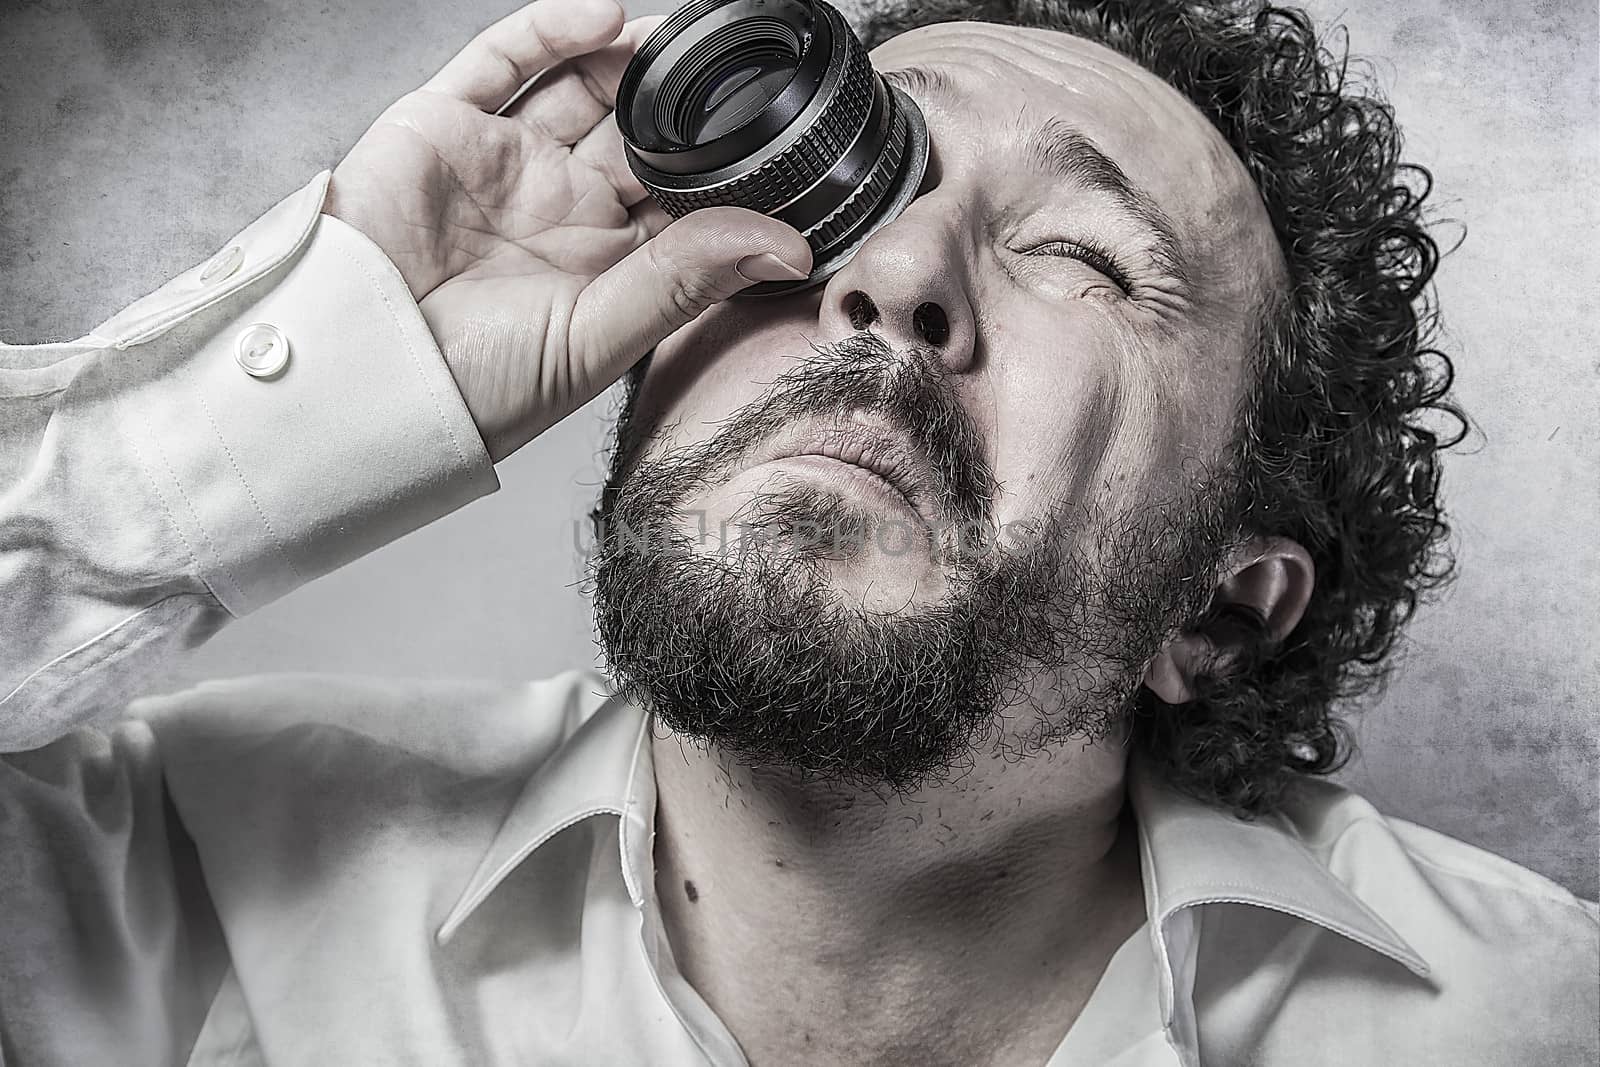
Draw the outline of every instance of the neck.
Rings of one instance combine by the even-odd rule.
[[[959,780],[903,796],[797,782],[790,774],[741,768],[719,753],[658,735],[652,740],[658,789],[655,853],[662,915],[679,968],[738,1039],[752,1065],[794,1063],[1044,1063],[1081,1010],[1114,951],[1145,921],[1135,831],[1124,805],[1125,758],[1118,747],[1067,745],[1023,761],[987,756]]]

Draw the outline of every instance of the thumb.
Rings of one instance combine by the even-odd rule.
[[[576,375],[591,382],[596,393],[616,381],[651,348],[714,304],[759,281],[798,280],[807,276],[813,263],[810,248],[798,231],[784,223],[743,207],[716,207],[697,210],[677,219],[595,279],[580,293],[569,324],[568,348]]]

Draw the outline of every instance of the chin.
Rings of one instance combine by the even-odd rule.
[[[944,599],[949,590],[948,578],[943,568],[929,558],[925,549],[918,549],[919,560],[902,556],[888,556],[875,549],[870,549],[861,556],[848,561],[828,561],[825,565],[832,586],[844,601],[869,613],[883,615],[909,614],[919,607],[930,606]]]

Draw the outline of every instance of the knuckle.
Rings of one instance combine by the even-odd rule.
[[[504,79],[516,81],[519,85],[528,79],[520,64],[497,42],[489,39],[482,42],[482,51],[488,56],[488,61],[499,68]]]
[[[528,33],[537,49],[546,55],[554,57],[561,57],[562,51],[550,35],[546,22],[547,18],[551,17],[547,12],[538,11],[536,17],[530,18]]]
[[[679,276],[670,288],[671,312],[680,323],[685,323],[695,318],[720,299],[720,295],[708,279],[697,272]]]

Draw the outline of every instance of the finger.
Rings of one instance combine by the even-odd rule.
[[[666,16],[649,16],[626,22],[617,38],[604,47],[569,60],[552,70],[504,111],[563,145],[573,145],[612,111],[622,74],[643,40]]]
[[[792,264],[802,279],[812,266],[810,249],[798,231],[774,219],[743,208],[721,207],[698,210],[674,221],[590,283],[580,295],[569,323],[568,350],[574,377],[586,383],[592,396],[610,385],[647,351],[710,307],[758,281],[796,280],[794,268],[784,272],[783,263]]]
[[[517,93],[525,83],[561,60],[593,51],[614,40],[623,26],[623,10],[614,0],[537,0],[484,30],[422,87],[461,99],[485,111],[493,112]]]
[[[572,148],[572,155],[602,176],[612,188],[623,205],[631,206],[647,198],[647,192],[644,186],[630,168],[625,157],[622,138],[613,113],[609,115]]]
[[[569,63],[565,63],[542,76],[529,91],[502,113],[517,120],[554,144],[566,146],[575,144],[594,128],[610,111],[610,107],[597,101],[582,72]]]
[[[649,15],[630,20],[625,24],[615,40],[608,46],[581,57],[575,64],[585,71],[589,83],[597,99],[608,108],[614,108],[619,84],[628,64],[650,34],[666,19],[667,15]]]

